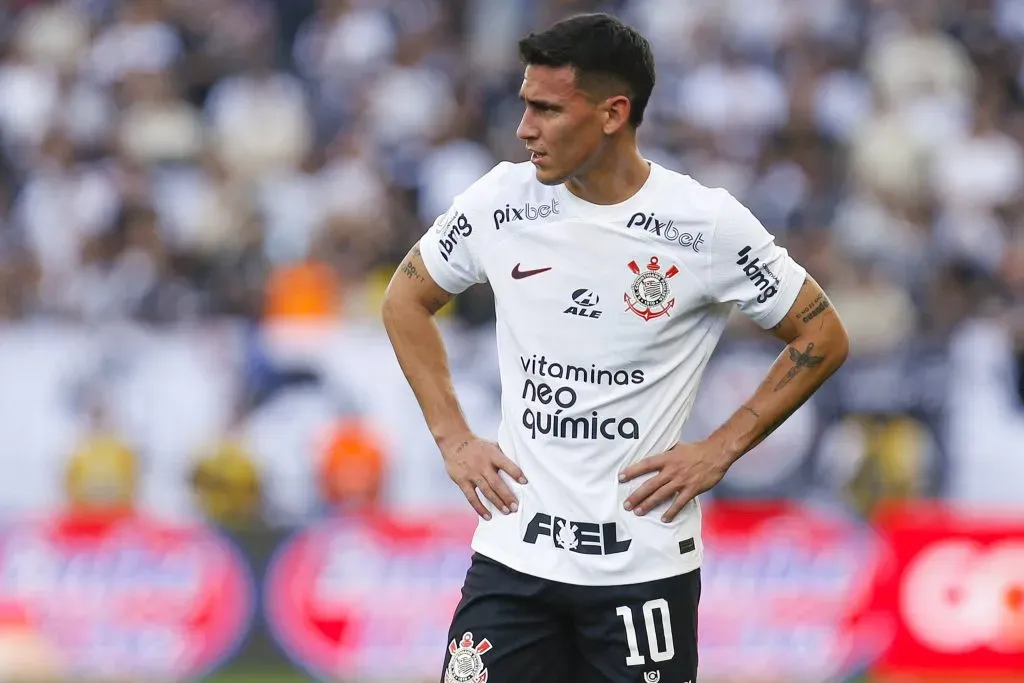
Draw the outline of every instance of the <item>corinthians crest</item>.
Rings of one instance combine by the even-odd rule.
[[[472,632],[466,632],[457,644],[455,640],[451,641],[448,648],[451,655],[445,674],[445,683],[486,683],[488,675],[481,656],[493,647],[486,638],[474,647],[474,638]]]
[[[624,294],[624,301],[632,312],[647,321],[666,315],[675,303],[675,299],[672,295],[668,280],[678,274],[679,270],[674,264],[662,275],[658,257],[651,257],[645,269],[641,270],[636,261],[631,261],[628,265],[630,269],[636,276],[628,291]]]

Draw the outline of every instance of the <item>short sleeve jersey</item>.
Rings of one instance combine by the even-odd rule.
[[[500,163],[463,193],[420,239],[425,266],[438,285],[456,295],[475,283],[489,282],[494,292],[502,395],[502,417],[497,440],[504,453],[521,467],[530,482],[524,486],[505,478],[521,503],[518,512],[478,523],[472,549],[526,574],[577,585],[611,585],[649,581],[688,572],[701,565],[700,506],[693,500],[670,524],[660,521],[668,502],[639,517],[622,509],[625,500],[647,477],[620,484],[617,476],[626,466],[674,446],[689,413],[703,372],[734,307],[766,329],[779,324],[794,302],[807,274],[751,213],[725,190],[707,188],[691,178],[651,163],[651,173],[642,188],[624,203],[598,206],[576,197],[562,185],[546,186],[537,181],[531,164]]]

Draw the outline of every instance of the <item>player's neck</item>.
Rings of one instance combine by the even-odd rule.
[[[610,149],[588,169],[566,181],[565,186],[569,192],[582,199],[593,204],[602,205],[618,204],[627,200],[637,193],[647,180],[651,172],[651,167],[634,144],[625,150]]]

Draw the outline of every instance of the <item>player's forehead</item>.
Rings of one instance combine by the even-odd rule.
[[[571,66],[554,67],[538,65],[527,65],[519,94],[522,98],[530,100],[551,100],[566,101],[577,93],[575,73]]]

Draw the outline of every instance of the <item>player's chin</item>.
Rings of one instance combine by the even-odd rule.
[[[563,183],[568,176],[560,170],[549,166],[542,166],[535,164],[536,168],[536,178],[541,184],[554,186]]]

